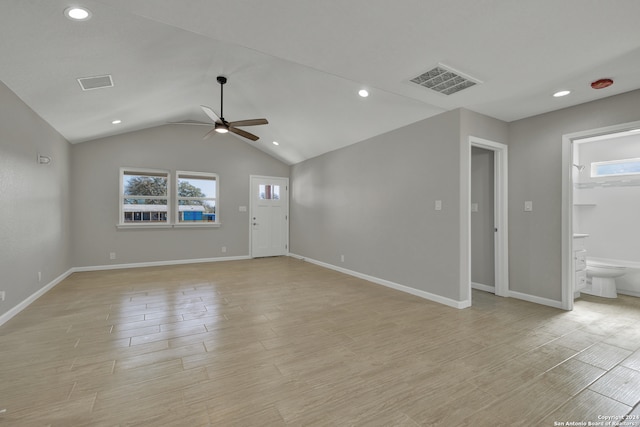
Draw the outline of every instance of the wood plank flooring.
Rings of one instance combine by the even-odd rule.
[[[0,410],[0,426],[299,426],[556,426],[573,421],[598,422],[607,417],[631,415],[624,426],[640,425],[640,299],[622,296],[615,301],[589,297],[578,300],[574,311],[569,312],[474,291],[472,309],[456,310],[289,257],[73,274],[0,328]]]

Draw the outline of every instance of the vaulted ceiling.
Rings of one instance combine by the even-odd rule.
[[[245,128],[261,137],[258,142],[243,140],[290,164],[310,158],[452,109],[463,107],[507,122],[640,88],[640,2],[636,0],[393,0],[267,0],[81,0],[77,3],[92,11],[91,19],[75,23],[64,16],[69,1],[2,0],[0,18],[0,79],[27,104],[72,143],[184,120],[208,121],[199,105],[211,106],[219,115],[220,91],[215,77],[222,74],[229,79],[224,91],[224,113],[227,121],[266,117],[270,125]],[[440,63],[480,82],[453,95],[443,95],[409,81]],[[77,78],[111,74],[114,87],[82,91]],[[589,83],[604,77],[614,79],[613,86],[595,91]],[[552,94],[561,88],[573,91],[567,96],[555,99]],[[357,95],[362,87],[371,93],[366,99]]]

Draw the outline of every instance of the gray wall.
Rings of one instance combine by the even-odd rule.
[[[239,206],[249,206],[249,178],[250,174],[289,177],[289,166],[231,135],[218,135],[206,140],[201,139],[208,129],[199,126],[168,125],[73,145],[71,149],[71,176],[73,236],[72,241],[73,251],[72,258],[74,267],[99,266],[104,265],[242,256],[249,256],[249,212],[239,212]],[[115,229],[118,221],[119,167],[170,169],[174,180],[176,170],[211,172],[219,174],[220,188],[218,205],[221,224],[220,228],[142,229]],[[116,260],[109,260],[109,252],[116,252]],[[222,246],[227,247],[227,253],[222,253]]]
[[[249,206],[249,174],[292,176],[291,252],[455,300],[467,300],[466,284],[470,278],[468,248],[469,135],[509,144],[510,290],[555,300],[561,299],[561,136],[565,134],[639,120],[640,90],[507,124],[463,109],[445,113],[291,167],[231,136],[202,141],[202,127],[165,126],[71,146],[6,87],[0,83],[0,262],[1,290],[7,291],[7,301],[0,303],[0,315],[73,267],[249,255],[248,213],[237,212],[239,206]],[[121,166],[210,171],[221,175],[220,212],[223,227],[215,229],[118,230],[118,171]],[[36,164],[37,153],[53,157],[49,166]],[[534,201],[534,212],[523,213],[524,200]],[[432,206],[437,198],[443,201],[443,211],[435,211]],[[117,260],[109,260],[109,252],[116,252]],[[222,245],[229,251],[222,255]]]
[[[640,91],[633,91],[569,108],[509,123],[509,238],[510,260],[510,289],[515,291],[553,300],[560,301],[562,293],[561,278],[561,266],[562,176],[562,135],[640,120]],[[533,200],[533,212],[523,212],[524,200]]]
[[[0,316],[71,268],[70,258],[69,217],[68,209],[69,199],[69,143],[54,130],[0,81],[0,290],[6,291],[6,300],[0,303]],[[49,156],[53,161],[48,165],[37,164],[37,154]],[[38,272],[42,272],[42,279],[38,283]]]
[[[477,211],[471,213],[471,278],[472,282],[489,286],[495,286],[494,225],[494,152],[477,147],[472,147],[471,174],[471,204],[477,204]]]
[[[458,301],[468,298],[460,284],[468,281],[468,265],[461,267],[463,232],[468,233],[468,228],[463,230],[460,225],[466,217],[461,214],[462,199],[469,196],[460,194],[468,189],[468,170],[461,175],[461,159],[469,159],[468,135],[478,132],[477,136],[504,142],[506,138],[506,125],[465,110],[454,110],[292,166],[291,235],[291,252],[299,255]],[[442,200],[443,211],[434,211],[435,200]]]

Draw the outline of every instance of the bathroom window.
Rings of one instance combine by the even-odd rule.
[[[640,175],[640,158],[634,158],[632,159],[625,159],[612,161],[596,162],[591,163],[591,177],[605,177],[610,176],[633,175]]]

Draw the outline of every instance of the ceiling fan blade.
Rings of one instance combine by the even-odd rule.
[[[197,125],[212,126],[213,124],[209,122],[205,122],[190,120],[185,120],[187,121],[175,122],[168,122],[167,124],[187,125]]]
[[[213,129],[206,134],[204,135],[203,140],[205,140],[209,138],[209,137],[215,133],[215,126]]]
[[[222,121],[211,108],[203,105],[201,105],[201,108],[206,115],[214,122],[222,122]]]
[[[253,141],[258,141],[259,137],[255,135],[240,129],[235,128],[230,126],[229,128],[229,132],[231,132]]]
[[[264,125],[268,124],[268,123],[267,119],[262,118],[260,119],[253,119],[230,122],[229,121],[229,126],[247,126]]]

